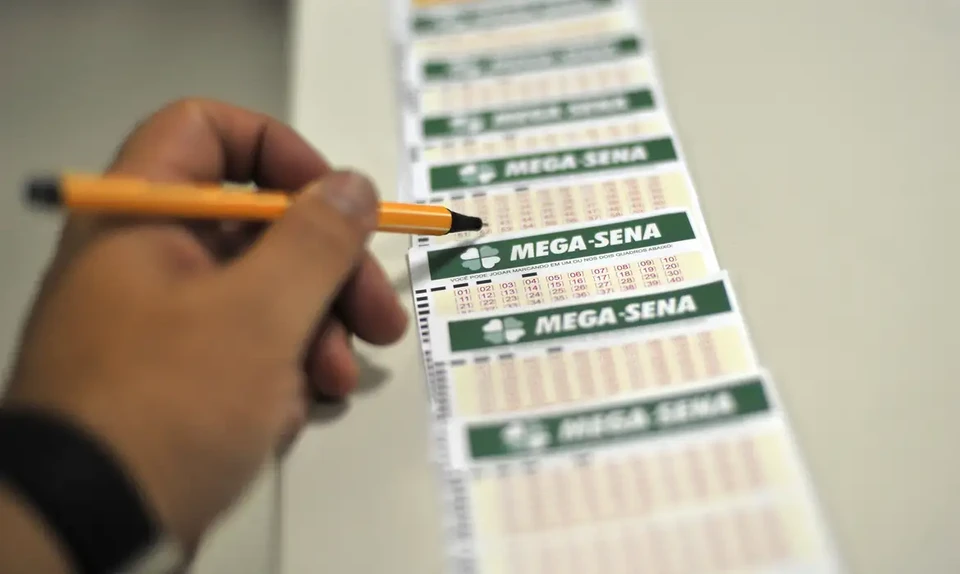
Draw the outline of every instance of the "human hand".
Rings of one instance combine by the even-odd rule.
[[[110,447],[138,484],[164,526],[190,548],[195,546],[209,525],[239,496],[272,452],[304,424],[310,392],[341,398],[355,387],[358,374],[350,343],[353,333],[375,345],[395,342],[406,328],[406,317],[383,271],[364,249],[366,239],[377,223],[377,197],[370,181],[353,173],[335,172],[293,130],[265,116],[211,101],[184,101],[165,108],[140,125],[121,148],[109,172],[159,181],[253,182],[262,187],[303,191],[285,217],[261,233],[247,225],[200,224],[190,227],[171,221],[139,221],[77,216],[67,221],[58,249],[26,327],[5,403],[53,411],[88,429]]]

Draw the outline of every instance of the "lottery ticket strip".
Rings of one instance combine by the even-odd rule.
[[[402,112],[401,200],[441,205],[485,219],[482,233],[413,238],[409,266],[434,431],[432,436],[445,515],[448,571],[460,573],[835,573],[842,566],[770,377],[761,367],[728,277],[716,259],[696,192],[667,111],[638,6],[627,0],[390,0]]]

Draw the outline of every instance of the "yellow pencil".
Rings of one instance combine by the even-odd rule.
[[[258,190],[255,194],[212,185],[157,183],[129,177],[70,174],[55,177],[37,178],[29,181],[26,190],[27,201],[33,205],[65,208],[78,213],[94,213],[204,219],[272,220],[280,217],[292,203],[292,195],[280,191]],[[480,230],[484,224],[480,218],[464,215],[440,206],[381,202],[379,212],[378,231],[422,235],[442,235],[459,232]]]

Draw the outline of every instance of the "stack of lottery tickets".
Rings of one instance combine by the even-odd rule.
[[[409,260],[443,502],[450,573],[839,573],[840,562],[770,377],[762,370],[729,280],[717,261],[689,171],[666,108],[638,6],[631,0],[390,0],[402,112],[401,201],[439,204],[486,221],[483,233],[414,238]]]

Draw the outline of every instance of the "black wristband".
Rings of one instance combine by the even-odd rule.
[[[53,415],[27,410],[0,408],[0,479],[16,491],[41,515],[63,543],[80,574],[114,574],[147,550],[158,537],[159,533],[136,486],[104,446],[81,429]]]

